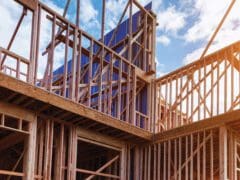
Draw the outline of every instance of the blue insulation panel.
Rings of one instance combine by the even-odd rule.
[[[115,37],[109,46],[111,47],[116,45],[117,44],[121,41],[125,39],[128,34],[129,19],[127,19],[121,23],[116,33]],[[147,100],[147,90],[148,89],[144,88],[141,93],[142,95],[137,101],[138,104],[138,100],[141,105],[141,109],[136,109],[140,112],[145,113],[147,112],[147,108],[146,104]],[[138,24],[141,13],[140,14],[140,11],[135,13],[132,17],[132,30],[134,34],[137,30]],[[56,69],[53,73],[53,78],[54,76],[53,82],[57,80],[58,79],[58,75],[62,75],[64,72],[64,65],[62,65],[62,66]],[[108,33],[104,36],[104,39],[105,45],[108,45],[111,38],[115,30],[115,28]],[[89,57],[83,54],[81,56],[81,67],[82,67],[89,62]],[[115,101],[114,102],[113,100],[112,105],[111,115],[116,117],[116,109],[117,105]],[[70,74],[72,70],[72,60],[69,60],[67,64],[67,68],[68,74]],[[97,68],[99,65],[98,63],[94,63],[92,67],[92,75],[93,77],[96,72]],[[92,86],[91,89],[91,94],[97,93],[100,87],[96,86]],[[95,54],[99,51],[100,47],[99,45],[95,44],[94,43],[93,50],[93,54]],[[88,72],[87,72],[85,76],[83,78],[83,83],[89,83]],[[119,75],[117,73],[113,73],[113,80],[115,81],[119,79]],[[152,9],[152,3],[149,3],[145,8],[145,9],[150,10]],[[110,55],[105,55],[104,60],[109,62],[110,58]],[[133,46],[133,53],[137,52],[139,47],[135,46]],[[140,127],[142,127],[144,123],[144,119],[142,117],[140,120]],[[122,50],[123,46],[120,46],[114,51],[119,52]],[[98,101],[98,97],[96,97],[91,99],[92,102],[96,102]],[[115,68],[119,66],[119,61],[116,61],[114,64]],[[117,92],[118,91],[113,89],[112,92],[112,96],[114,96]],[[68,93],[68,88],[67,90],[67,95]],[[122,109],[124,108],[123,106]]]
[[[117,33],[116,31],[116,35],[110,46],[113,46],[122,40],[128,35],[128,31],[129,19],[127,19],[120,24]],[[137,31],[137,27],[138,19],[140,15],[140,11],[139,11],[135,13],[132,18],[133,23],[132,24],[132,29],[133,33]],[[105,45],[108,45],[109,42],[115,29],[113,29],[113,30],[106,34],[104,38],[105,42]],[[64,66],[62,66],[58,68],[53,72],[54,77],[56,77],[56,76],[64,73]],[[81,60],[82,60],[81,65],[82,66],[88,62],[88,57],[84,55],[82,55]],[[68,73],[71,72],[72,65],[72,61],[70,59],[68,62]],[[149,4],[145,6],[145,9],[150,10],[152,9],[152,2],[149,3]],[[93,52],[96,53],[99,48],[95,45],[93,49]],[[120,52],[122,48],[122,47],[120,47],[115,51]],[[93,66],[93,74],[97,67],[97,66],[94,68]],[[106,60],[109,60],[111,58],[106,58]]]

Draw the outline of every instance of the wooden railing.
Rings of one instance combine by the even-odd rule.
[[[0,49],[1,72],[39,87],[53,93],[104,113],[113,117],[144,129],[150,130],[150,108],[144,108],[145,104],[150,104],[150,98],[146,98],[144,103],[137,103],[143,94],[148,94],[144,90],[150,91],[151,76],[155,73],[154,52],[156,20],[153,14],[134,1],[127,2],[125,14],[129,8],[129,21],[124,22],[132,25],[127,27],[126,37],[115,45],[118,26],[111,36],[106,42],[102,40],[97,40],[86,32],[44,4],[38,1],[30,2],[23,0],[17,2],[23,6],[23,12],[10,42],[8,46]],[[29,43],[30,47],[30,55],[28,60],[12,52],[11,46],[27,11],[31,11],[31,38]],[[60,45],[62,56],[61,62],[57,62],[56,51]],[[133,14],[132,9],[134,5],[139,11],[137,16]],[[47,34],[43,34],[46,23],[50,26]],[[47,36],[48,42],[41,42],[43,36]],[[44,75],[39,78],[39,74]],[[122,23],[121,19],[118,25]],[[62,63],[62,67],[58,66]],[[134,17],[136,22],[133,22]],[[46,66],[42,67],[44,63]]]
[[[30,61],[25,58],[18,55],[8,50],[1,47],[0,48],[0,64],[1,72],[16,78],[23,81],[28,82],[29,78],[29,67]]]
[[[203,58],[202,60],[194,62],[163,77],[156,80],[157,97],[156,114],[157,114],[155,126],[155,131],[158,132],[164,131],[208,118],[240,108],[240,41]]]
[[[145,129],[145,126],[138,125],[136,121],[136,113],[135,108],[138,85],[137,80],[136,68],[141,69],[128,60],[127,55],[128,47],[123,47],[119,53],[115,51],[102,42],[95,39],[87,33],[62,17],[43,4],[39,3],[39,17],[42,14],[47,14],[46,19],[52,23],[52,32],[50,42],[43,55],[47,54],[47,64],[43,78],[39,83],[41,87],[42,87],[49,91],[87,106],[127,122]],[[61,42],[64,46],[64,59],[62,62],[62,69],[54,69],[55,60],[54,55],[56,48]],[[143,36],[141,29],[133,35],[131,45],[135,42],[137,37]],[[37,37],[41,36],[40,29],[38,29]],[[39,28],[42,26],[39,23]],[[71,53],[69,49],[73,50]],[[142,120],[145,121],[146,117]]]

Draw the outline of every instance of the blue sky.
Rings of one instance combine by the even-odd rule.
[[[158,25],[157,29],[156,50],[157,72],[157,76],[161,76],[169,72],[198,59],[203,51],[209,39],[225,12],[231,1],[232,0],[152,0],[153,6],[153,10],[157,16]],[[239,14],[240,0],[237,0],[230,14],[208,52],[212,52],[227,45],[239,40],[240,34],[240,18]],[[101,11],[101,0],[81,0],[80,19],[81,24],[79,26],[92,35],[97,39],[100,37]],[[13,8],[13,1],[3,1],[0,6],[0,10],[2,15],[0,18],[1,22],[7,20],[8,26],[2,23],[0,26],[0,46],[7,43],[12,33],[9,29],[13,29],[16,23],[15,15],[19,15],[21,13],[21,9],[17,10]],[[106,32],[114,28],[116,25],[126,4],[127,0],[106,0]],[[61,14],[67,0],[40,0]],[[67,18],[75,22],[76,0],[71,0],[70,8],[67,14]],[[24,30],[30,23],[26,21],[25,26],[18,35],[20,37],[24,40],[28,39],[27,35]],[[143,6],[150,2],[150,0],[137,0]],[[19,44],[14,44],[13,49],[19,50]],[[44,30],[49,33],[49,27],[45,26]],[[22,49],[20,54],[24,54]],[[63,58],[59,54],[59,59]],[[21,46],[25,43],[23,40]]]

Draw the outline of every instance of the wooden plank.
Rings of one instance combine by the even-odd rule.
[[[118,139],[103,135],[103,134],[89,130],[88,130],[78,127],[77,130],[77,135],[82,138],[84,138],[90,140],[94,142],[98,142],[104,144],[112,146],[118,149],[119,150],[124,147],[125,144],[126,143]]]
[[[121,83],[122,75],[122,61],[120,58],[119,62],[119,66],[118,79],[118,88],[117,92],[118,90],[117,97],[117,118],[120,119],[121,119],[121,115],[122,103],[122,87]]]
[[[31,112],[27,110],[21,108],[21,107],[11,104],[1,101],[0,102],[0,114],[3,114],[11,116],[16,118],[25,120],[31,122],[35,120],[35,116],[34,113]]]
[[[76,79],[77,73],[76,75],[77,67],[77,53],[78,37],[78,31],[75,27],[74,31],[73,40],[72,60],[72,68],[71,73],[72,77],[71,75],[70,92],[70,97],[72,100],[76,100],[76,87],[78,91],[78,86],[76,86],[76,81],[77,77]]]
[[[228,123],[236,121],[240,119],[240,110],[234,110],[236,111],[229,112],[203,120],[187,125],[166,131],[162,133],[157,133],[159,134],[154,135],[155,143],[157,142],[161,142],[181,136],[187,135],[193,132],[197,132],[199,131],[215,128]]]
[[[210,149],[210,157],[211,155],[210,164],[210,179],[213,180],[214,178],[214,141],[213,136],[213,132],[211,129],[211,134]]]
[[[14,0],[17,2],[32,10],[36,10],[38,5],[38,0]]]
[[[227,163],[228,158],[226,157],[228,157],[227,148],[228,145],[226,144],[228,143],[227,130],[225,126],[221,126],[219,129],[219,176],[221,180],[225,180],[228,179],[227,173],[228,167],[228,161]]]
[[[142,138],[146,140],[151,140],[152,138],[152,133],[149,132],[119,120],[92,109],[80,104],[78,104],[72,101],[54,94],[47,92],[47,91],[37,87],[35,87],[31,85],[21,81],[19,81],[2,73],[0,73],[0,87],[3,87],[19,93],[29,95],[27,96],[43,102],[54,106],[68,111],[77,115],[85,117],[97,122],[111,127],[116,128],[130,134],[140,138]]]
[[[25,175],[23,179],[26,180],[30,180],[34,179],[35,161],[35,155],[36,145],[37,127],[37,117],[35,117],[35,120],[31,122],[29,130],[30,130],[30,134],[26,141],[24,145],[24,149],[25,153],[24,156],[23,167]]]
[[[182,139],[180,136],[178,139],[179,146],[178,144],[178,153],[179,151],[178,158],[178,169],[179,173],[178,176],[178,180],[181,180],[182,173],[181,175],[182,171],[181,169],[182,163]]]
[[[67,86],[68,82],[67,84],[68,78],[67,79],[68,75],[68,52],[69,46],[68,48],[69,36],[69,24],[67,24],[66,35],[65,44],[65,48],[64,55],[65,53],[64,60],[64,68],[63,83],[63,90],[62,94],[65,98],[67,95]]]
[[[127,167],[126,169],[127,165],[126,163],[127,159],[127,145],[126,145],[122,148],[121,152],[120,161],[120,179],[126,179],[127,176],[126,171]]]
[[[200,165],[200,132],[198,132],[197,135],[197,180],[200,180],[200,175],[201,171],[199,170],[201,170]]]
[[[0,170],[0,174],[3,175],[10,175],[14,176],[23,177],[25,176],[25,174],[20,172],[16,172],[5,170]]]
[[[76,169],[76,173],[77,172],[88,174],[91,174],[99,176],[107,177],[115,179],[120,179],[120,177],[115,175],[107,174],[103,173],[99,173],[97,172],[84,169]]]
[[[133,80],[132,85],[132,107],[131,116],[134,127],[135,126],[137,125],[136,118],[136,96],[137,84],[136,69],[134,68],[132,72],[132,82]]]

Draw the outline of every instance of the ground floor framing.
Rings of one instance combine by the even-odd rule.
[[[119,138],[108,136],[82,127],[74,126],[70,123],[52,117],[42,116],[15,105],[1,101],[0,108],[0,179],[60,179],[126,179],[147,180],[151,179],[155,180],[160,179],[240,179],[240,139],[238,129],[238,121],[213,127],[190,131],[186,129],[179,129],[174,136],[153,136],[153,141],[136,142],[123,140]],[[181,134],[178,132],[186,132]]]

